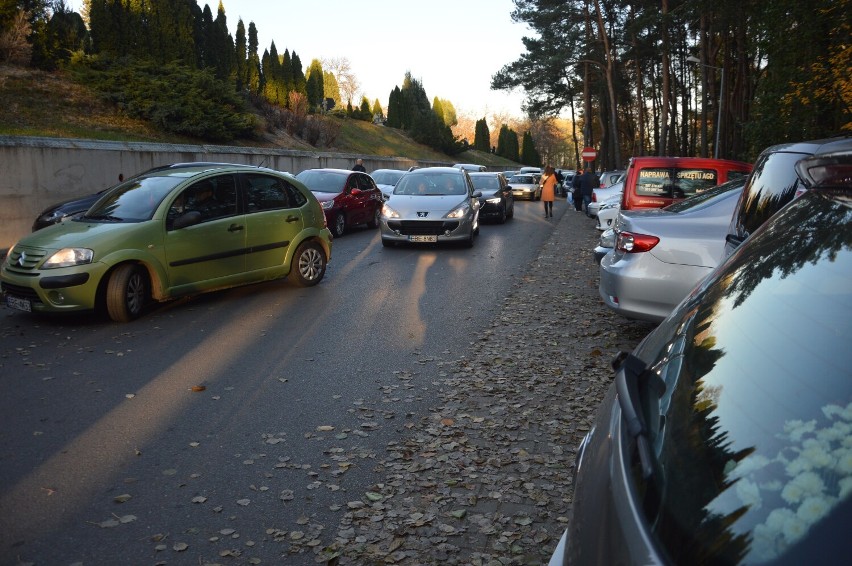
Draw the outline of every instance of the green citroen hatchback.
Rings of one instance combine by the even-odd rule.
[[[29,312],[105,311],[114,321],[127,322],[141,315],[147,303],[290,276],[298,286],[313,286],[321,281],[331,256],[332,240],[321,206],[310,191],[292,175],[268,169],[242,165],[200,163],[157,168],[133,178],[104,193],[85,214],[27,235],[11,248],[0,269],[0,287],[6,307]]]

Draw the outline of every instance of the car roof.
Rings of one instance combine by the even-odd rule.
[[[783,143],[770,146],[764,149],[761,154],[784,152],[814,154],[835,151],[847,151],[852,150],[852,135],[847,134],[836,136],[812,140]]]

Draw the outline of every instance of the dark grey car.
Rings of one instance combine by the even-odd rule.
[[[847,562],[852,552],[852,539],[848,535],[852,511],[852,349],[848,348],[852,301],[852,151],[841,155],[816,156],[798,163],[797,170],[808,183],[823,182],[773,215],[629,355],[617,359],[615,382],[601,405],[595,425],[580,447],[576,460],[572,515],[569,526],[550,564],[823,564]]]
[[[481,191],[479,216],[481,220],[495,220],[502,225],[507,219],[511,219],[514,215],[514,199],[512,188],[503,174],[498,172],[471,172],[469,174],[475,189]]]

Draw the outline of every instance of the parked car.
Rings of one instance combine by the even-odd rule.
[[[102,195],[113,187],[109,187],[94,193],[61,201],[50,206],[39,213],[32,226],[32,231],[36,231],[43,228],[60,222],[66,219],[83,213],[89,209]],[[193,162],[191,163],[175,163],[153,168],[146,171],[143,174],[162,169],[171,169],[191,167],[196,167],[200,165],[214,165],[220,163],[202,162]]]
[[[611,197],[615,195],[620,199],[623,188],[623,182],[619,181],[606,187],[594,188],[592,194],[591,201],[588,206],[586,212],[588,216],[593,218],[597,215],[600,205]]]
[[[804,191],[804,187],[795,170],[795,164],[800,160],[813,154],[849,150],[852,146],[852,136],[848,135],[809,141],[781,144],[768,147],[757,158],[754,170],[749,179],[732,216],[726,238],[725,257],[731,253],[753,232],[770,217]]]
[[[141,315],[149,300],[157,301],[288,276],[298,285],[311,286],[320,283],[331,255],[331,238],[319,202],[302,183],[289,174],[251,166],[202,164],[175,169],[163,168],[134,177],[104,194],[85,214],[27,235],[12,247],[0,269],[0,285],[8,307],[28,312],[53,313],[103,309],[115,321],[127,322]]]
[[[481,191],[475,189],[469,174],[463,169],[444,167],[429,167],[410,172],[400,180],[391,196],[384,204],[381,220],[381,236],[383,245],[388,246],[400,243],[426,243],[459,242],[471,247],[474,243],[474,238],[479,232],[479,219]]]
[[[514,216],[514,196],[506,178],[502,173],[490,173],[474,172],[469,174],[475,189],[481,191],[479,216],[481,220],[495,219],[500,225]]]
[[[323,207],[329,228],[335,237],[340,237],[357,224],[365,224],[370,228],[378,228],[380,220],[382,204],[384,200],[382,192],[371,177],[366,173],[347,170],[324,168],[326,169],[310,169],[302,171],[296,177],[310,189]]]
[[[734,179],[747,177],[752,169],[752,165],[744,162],[706,158],[682,157],[633,157],[630,161],[624,181],[621,206],[623,211],[644,208],[660,208],[693,195],[698,192]]]
[[[613,228],[605,229],[600,236],[598,245],[593,249],[593,257],[596,263],[599,264],[605,255],[611,251],[612,251],[615,245],[616,235]]]
[[[598,564],[838,564],[852,554],[852,539],[848,535],[852,512],[852,467],[848,448],[852,442],[852,350],[847,346],[852,305],[852,214],[852,168],[848,151],[844,170],[827,155],[802,160],[796,168],[816,186],[771,217],[630,354],[616,358],[614,383],[600,406],[594,424],[577,450],[569,524],[549,562],[551,566]],[[839,174],[839,186],[822,176]]]
[[[486,167],[482,165],[465,163],[458,163],[451,166],[455,168],[463,169],[469,172],[483,172],[488,171]]]
[[[377,186],[385,197],[389,197],[392,192],[394,187],[402,176],[407,172],[403,170],[391,169],[377,169],[370,174]]]
[[[606,306],[625,317],[659,322],[665,318],[701,279],[705,277],[718,265],[729,220],[745,181],[737,179],[661,209],[621,211],[615,223],[616,242],[613,251],[605,255],[600,263],[599,293]]]
[[[518,173],[508,180],[515,199],[521,198],[529,200],[540,200],[541,196],[541,188],[539,185],[540,176],[534,174]]]
[[[625,170],[616,170],[612,171],[608,171],[601,173],[599,177],[600,181],[600,188],[606,188],[622,180],[625,174]]]
[[[596,228],[599,230],[605,230],[613,226],[616,219],[620,211],[621,197],[621,193],[608,197],[606,201],[599,204],[598,210],[595,216],[596,220]]]

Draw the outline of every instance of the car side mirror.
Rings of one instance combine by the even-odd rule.
[[[482,191],[480,190],[475,190],[472,196],[475,198],[479,198],[482,197]]]
[[[198,211],[190,211],[176,218],[173,222],[173,229],[180,229],[200,223],[202,219],[202,214]]]

